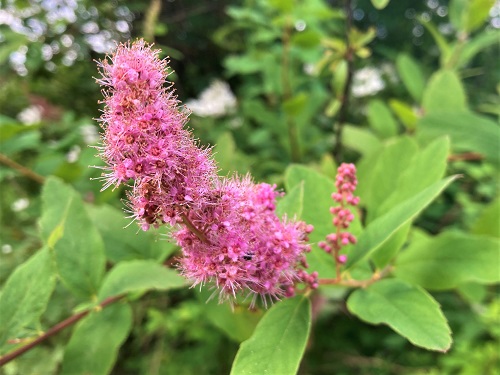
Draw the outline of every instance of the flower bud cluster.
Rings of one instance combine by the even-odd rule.
[[[322,241],[317,245],[328,253],[333,253],[336,262],[342,264],[347,261],[347,256],[339,253],[342,247],[356,243],[356,237],[352,234],[346,231],[350,224],[354,220],[354,216],[348,206],[355,206],[359,204],[359,197],[353,195],[357,185],[356,173],[356,169],[354,164],[343,163],[338,167],[335,185],[338,191],[332,194],[332,199],[340,205],[329,208],[333,216],[332,223],[337,231],[326,236],[326,241]]]
[[[219,179],[210,149],[200,149],[189,132],[184,128],[188,116],[181,110],[171,87],[164,88],[167,62],[158,58],[158,52],[141,40],[134,43],[120,45],[111,58],[100,63],[102,78],[97,80],[103,87],[105,108],[101,120],[104,131],[100,155],[107,165],[102,177],[105,188],[133,182],[132,190],[128,194],[128,204],[135,218],[145,230],[165,224],[172,226],[172,236],[182,248],[183,255],[179,261],[180,272],[197,284],[214,283],[220,291],[220,299],[234,299],[238,293],[247,291],[255,296],[261,295],[264,301],[289,295],[295,284],[303,281],[311,287],[317,287],[317,274],[308,275],[302,268],[307,267],[305,253],[309,252],[308,235],[313,228],[305,223],[279,219],[275,212],[278,193],[275,186],[254,183],[248,176],[243,178]]]

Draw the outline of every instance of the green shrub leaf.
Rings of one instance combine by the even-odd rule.
[[[452,342],[450,329],[444,316],[441,311],[438,303],[426,292],[417,286],[411,285],[396,279],[387,279],[375,283],[365,289],[359,289],[352,293],[347,302],[349,311],[368,323],[377,324],[386,324],[402,336],[406,338],[413,344],[430,350],[447,351],[450,347]]]
[[[242,343],[236,357],[231,371],[231,375],[252,374],[296,374],[308,339],[311,321],[311,308],[309,299],[303,296],[299,296],[276,303],[261,320],[252,336]]]
[[[460,233],[453,233],[449,232],[425,241],[420,241],[414,245],[410,245],[403,253],[398,256],[395,267],[395,274],[402,279],[419,285],[427,289],[436,290],[441,290],[454,288],[465,282],[473,281],[478,283],[491,284],[500,281],[499,265],[500,261],[500,240],[491,238]]]
[[[394,233],[406,223],[414,218],[426,207],[453,181],[458,177],[452,176],[433,184],[411,198],[399,204],[390,210],[385,215],[380,216],[368,225],[358,238],[358,242],[349,252],[349,256],[346,267],[352,266],[374,251],[381,245],[388,240],[390,236]]]
[[[154,289],[159,290],[165,290],[182,287],[186,285],[186,281],[183,277],[179,276],[177,272],[152,261],[144,260],[136,260],[134,261],[125,261],[118,264],[106,275],[98,295],[99,301],[103,301],[106,298],[130,292],[140,292]]]
[[[117,357],[118,350],[127,337],[132,326],[132,311],[129,305],[120,302],[116,304],[108,306],[101,310],[93,312],[82,320],[76,327],[65,351],[61,374],[64,375],[104,375],[110,372]]]
[[[22,332],[28,325],[36,323],[40,316],[45,310],[54,288],[56,279],[52,260],[49,252],[47,248],[43,248],[21,265],[11,274],[4,287],[0,296],[0,348],[5,348],[8,340],[19,337]],[[4,351],[0,349],[0,354]]]
[[[42,194],[43,207],[42,212],[42,217],[40,221],[41,235],[45,242],[54,252],[58,272],[64,284],[74,293],[79,296],[90,298],[96,294],[99,287],[104,270],[105,263],[104,244],[102,238],[86,213],[83,202],[78,193],[58,179],[51,176],[45,183]]]

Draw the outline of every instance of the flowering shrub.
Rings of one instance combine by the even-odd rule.
[[[348,4],[342,15],[320,0],[290,8],[280,2],[260,2],[251,8],[229,7],[230,25],[223,25],[213,40],[232,52],[222,61],[231,85],[237,82],[238,107],[227,85],[216,83],[190,109],[182,106],[168,80],[169,62],[144,39],[119,44],[108,57],[98,63],[101,75],[97,80],[103,92],[100,143],[97,147],[95,126],[71,118],[68,135],[33,150],[30,145],[52,135],[44,126],[44,107],[32,126],[1,122],[0,178],[8,182],[8,208],[15,221],[40,209],[39,232],[25,230],[27,260],[10,272],[0,295],[0,362],[9,374],[52,373],[72,374],[141,373],[215,373],[260,374],[322,373],[325,352],[351,350],[353,339],[361,347],[366,340],[393,358],[414,346],[436,352],[428,355],[440,362],[475,352],[474,360],[448,372],[487,373],[498,333],[494,325],[498,301],[491,286],[499,283],[498,262],[500,255],[495,173],[498,169],[498,127],[485,113],[493,109],[468,100],[462,78],[476,53],[497,40],[497,33],[476,32],[487,16],[486,3],[451,2],[450,19],[461,36],[449,44],[429,25],[440,49],[441,63],[431,76],[408,54],[399,54],[394,66],[399,78],[384,83],[362,67],[372,52],[367,45],[378,36],[374,29],[357,30]],[[42,186],[40,200],[27,198],[28,190],[18,190],[17,173]],[[215,130],[216,150],[202,146],[193,134]],[[28,168],[13,160],[21,149],[40,159]],[[1,242],[2,258],[18,256],[18,246]],[[447,297],[468,311],[458,319]],[[391,329],[364,332],[362,324],[385,325]],[[460,222],[452,222],[460,205],[470,210]],[[484,345],[476,350],[463,344],[464,335]],[[205,103],[211,95],[227,100],[211,108]],[[384,98],[396,83],[398,98]],[[475,323],[463,333],[459,320]],[[125,215],[116,208],[119,198],[124,199]],[[337,36],[340,20],[348,34]],[[9,234],[11,241],[22,231],[17,227]],[[141,360],[127,358],[135,349]],[[388,1],[372,1],[381,9]],[[245,46],[233,49],[235,38]],[[319,364],[309,358],[320,352]],[[224,172],[238,168],[242,174]]]

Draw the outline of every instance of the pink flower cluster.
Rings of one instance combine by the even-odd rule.
[[[190,211],[189,220],[204,233],[201,239],[186,227],[174,232],[174,236],[182,247],[185,255],[180,261],[182,273],[189,278],[195,280],[195,284],[213,281],[222,292],[221,297],[235,297],[238,292],[247,290],[255,295],[268,296],[275,299],[290,293],[290,287],[300,280],[298,265],[306,266],[305,253],[310,251],[309,245],[304,244],[313,227],[300,222],[281,222],[275,212],[276,197],[280,194],[275,191],[276,187],[264,183],[254,184],[248,176],[242,179],[236,178],[223,181],[213,190],[209,202],[203,211]]]
[[[128,204],[135,218],[145,230],[165,224],[172,226],[172,236],[182,248],[183,254],[179,262],[181,273],[197,284],[214,283],[220,291],[220,299],[233,300],[238,293],[247,291],[255,296],[273,299],[294,294],[294,284],[301,281],[313,288],[317,287],[317,273],[308,274],[301,268],[306,268],[305,253],[311,250],[306,242],[313,227],[301,222],[280,220],[275,211],[278,194],[275,186],[253,183],[249,177],[225,179],[219,179],[210,149],[200,149],[189,132],[184,128],[188,117],[181,110],[171,87],[165,88],[167,62],[158,58],[158,51],[140,40],[131,44],[121,44],[111,58],[100,63],[102,78],[97,80],[103,87],[105,108],[101,120],[104,133],[100,155],[107,165],[103,174],[104,188],[133,182],[132,190],[128,194]]]
[[[105,107],[101,120],[105,131],[100,155],[108,165],[103,189],[134,179],[133,191],[129,195],[129,204],[134,216],[142,225],[145,231],[151,224],[157,226],[166,222],[173,224],[180,220],[180,215],[194,205],[203,203],[203,198],[210,190],[216,178],[216,166],[208,150],[201,150],[196,144],[190,133],[183,128],[188,118],[179,108],[179,103],[170,88],[164,89],[165,80],[166,61],[158,59],[158,53],[141,40],[131,45],[125,44],[120,45],[110,61],[105,60],[100,63],[102,78],[97,81],[104,87]]]
[[[356,237],[349,232],[345,231],[354,219],[354,215],[347,206],[355,206],[359,204],[359,197],[352,195],[357,186],[356,169],[354,164],[343,163],[338,167],[335,185],[338,191],[332,194],[332,199],[340,205],[329,208],[333,216],[332,222],[337,231],[326,236],[326,241],[319,242],[318,246],[328,253],[333,253],[336,262],[342,264],[347,261],[347,255],[339,254],[342,247],[356,243]]]

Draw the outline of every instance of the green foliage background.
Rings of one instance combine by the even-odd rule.
[[[371,374],[499,374],[499,310],[498,283],[500,279],[498,174],[500,161],[499,6],[490,0],[368,1],[280,0],[103,2],[79,0],[74,19],[58,18],[38,2],[0,1],[0,10],[20,18],[27,30],[0,21],[0,210],[0,356],[14,350],[69,316],[91,308],[89,316],[0,369],[3,374],[215,374],[230,373]],[[230,112],[211,116],[191,115],[189,125],[202,144],[213,145],[222,175],[251,172],[256,180],[276,183],[287,192],[277,210],[315,225],[311,240],[315,244],[332,231],[329,209],[336,167],[342,161],[357,165],[361,207],[351,228],[359,242],[347,250],[346,275],[360,281],[391,266],[390,276],[365,288],[324,286],[310,298],[298,297],[278,303],[270,310],[248,310],[244,303],[232,309],[209,299],[213,291],[192,289],[172,269],[178,249],[161,231],[145,233],[129,223],[122,210],[123,189],[100,191],[99,170],[88,166],[101,166],[89,136],[97,135],[101,93],[93,78],[98,75],[94,60],[104,58],[103,45],[143,36],[170,57],[173,81],[181,102],[197,96],[216,79],[227,81],[238,102]],[[307,261],[323,278],[334,277],[335,268],[329,257],[315,246]],[[20,113],[31,105],[41,115],[27,126]],[[128,298],[100,310],[96,305],[124,292]],[[38,23],[45,25],[37,35],[27,34]]]

